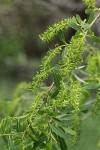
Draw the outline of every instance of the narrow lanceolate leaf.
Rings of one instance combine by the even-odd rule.
[[[60,149],[63,150],[68,150],[67,144],[66,144],[65,140],[61,137],[58,136],[59,143],[60,145]]]
[[[53,132],[57,135],[61,137],[66,140],[66,135],[64,131],[60,128],[53,125],[51,125],[52,132]]]
[[[95,83],[90,83],[92,84],[87,84],[83,86],[83,89],[98,89],[100,86],[99,84]]]
[[[90,25],[87,23],[83,22],[82,24],[82,28],[86,30],[87,28],[88,30]]]
[[[52,139],[49,139],[51,140],[47,143],[46,150],[52,150]]]
[[[54,80],[54,82],[57,88],[58,87],[60,86],[60,82],[62,78],[60,75],[61,74],[55,73],[53,74]]]
[[[65,128],[64,126],[63,128],[68,134],[72,135],[76,135],[76,132],[69,127],[67,128],[68,127]]]
[[[9,137],[8,143],[9,147],[9,150],[15,150],[15,147],[13,142],[11,138]]]
[[[43,134],[41,134],[38,138],[38,142],[37,140],[34,144],[33,150],[34,149],[42,145],[40,144],[43,144],[45,140],[46,142],[47,137]]]
[[[81,69],[85,67],[85,64],[84,66],[80,66],[74,69]]]
[[[79,25],[76,24],[78,23],[73,22],[69,22],[68,24],[69,26],[77,31],[81,32],[81,29]]]
[[[81,24],[82,21],[80,16],[78,15],[76,15],[76,19],[79,24]]]
[[[56,118],[54,118],[54,120],[58,125],[60,127],[67,133],[71,135],[76,135],[76,132],[69,127],[67,127],[67,125],[63,122],[62,124],[62,121]]]
[[[100,43],[100,38],[99,37],[90,35],[89,37],[90,37],[92,41],[96,43]]]
[[[64,43],[66,43],[66,38],[65,40],[64,33],[63,32],[59,32],[58,35],[59,39]]]
[[[85,81],[80,78],[75,74],[74,75],[75,77],[79,82],[86,83]]]
[[[90,24],[91,24],[94,19],[94,11],[92,11],[90,15],[87,23]]]
[[[17,122],[16,128],[17,132],[21,132],[22,130],[22,129],[19,119]]]
[[[58,95],[60,88],[56,88],[52,93],[50,93],[51,98],[54,98]]]

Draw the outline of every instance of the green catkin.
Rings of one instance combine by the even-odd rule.
[[[44,81],[47,77],[48,79],[48,77],[52,72],[54,68],[52,67],[50,63],[51,63],[51,62],[54,58],[55,56],[61,52],[62,48],[62,46],[57,46],[59,47],[55,47],[55,49],[49,50],[50,51],[46,54],[48,55],[44,57],[42,61],[42,63],[40,67],[41,67],[40,72],[39,71],[35,77],[34,79],[33,77],[32,88],[33,93],[35,93],[38,89],[40,86],[42,81]]]
[[[71,98],[70,102],[74,109],[72,113],[73,113],[74,117],[73,126],[75,132],[76,130],[76,133],[72,140],[73,145],[74,144],[77,142],[80,132],[80,126],[81,122],[80,113],[80,106],[82,102],[83,97],[82,94],[82,90],[79,84],[79,82],[78,84],[75,80],[74,83],[72,80],[71,85],[71,89],[73,89],[73,91],[71,90],[70,98],[71,96],[70,100]]]
[[[74,116],[74,120],[72,124],[73,128],[76,133],[73,137],[72,139],[71,137],[71,142],[73,145],[76,144],[79,138],[80,132],[80,130],[81,126],[80,128],[81,122],[81,117],[80,112],[76,112],[75,110],[75,112],[73,111]]]
[[[88,55],[87,60],[87,66],[86,70],[90,77],[91,75],[91,77],[95,76],[96,78],[100,76],[100,55],[99,50],[96,49],[96,50]]]
[[[86,39],[86,34],[83,33],[79,34],[81,33],[76,33],[76,35],[72,37],[70,44],[67,45],[66,50],[66,54],[62,59],[60,62],[61,67],[60,72],[63,77],[66,77],[66,75],[72,73],[75,68],[82,62],[82,55],[84,51],[84,46]]]
[[[68,99],[66,98],[68,98],[67,93],[67,87],[63,81],[62,80],[60,85],[61,87],[59,93],[56,98],[54,102],[53,101],[53,105],[54,109],[60,108],[61,109],[65,107],[68,107],[69,105]]]
[[[37,96],[35,96],[35,98],[33,100],[32,107],[31,105],[31,109],[32,113],[31,111],[32,118],[35,114],[36,115],[42,104],[42,99],[44,98],[45,94],[44,92],[40,93],[39,95],[39,92]]]
[[[51,111],[52,112],[59,110],[70,108],[70,107],[73,108],[71,112],[70,112],[74,117],[72,124],[72,127],[76,133],[71,139],[71,143],[74,144],[77,142],[80,132],[80,126],[81,122],[80,113],[80,106],[82,102],[83,99],[82,90],[79,83],[75,81],[71,80],[73,79],[70,80],[68,85],[65,84],[65,82],[61,81],[60,87],[61,86],[60,90],[56,98],[51,100],[51,103],[46,106],[45,105],[43,110],[48,112],[48,115]]]
[[[76,20],[74,16],[73,18],[61,20],[61,21],[57,23],[52,26],[49,27],[44,33],[40,35],[40,39],[45,42],[49,42],[51,40],[57,35],[61,32],[68,30],[69,27],[68,24],[73,21],[74,22],[76,22]]]
[[[60,108],[61,109],[65,107],[66,108],[72,106],[73,106],[73,107],[77,112],[79,109],[81,98],[81,89],[77,83],[73,81],[73,84],[71,81],[71,83],[67,85],[62,81],[61,82],[61,88],[58,95],[57,96],[53,102],[51,107],[54,109]]]
[[[80,86],[80,84],[75,81],[73,81],[72,78],[68,85],[64,85],[66,84],[63,82],[61,82],[61,88],[59,92],[59,93],[56,98],[53,102],[51,106],[50,108],[49,106],[49,110],[55,110],[56,112],[56,109],[62,109],[67,108],[65,109],[72,107],[73,109],[71,113],[73,114],[74,118],[72,125],[74,129],[75,132],[76,130],[76,134],[73,137],[73,139],[71,139],[71,143],[75,144],[77,141],[79,136],[80,130],[81,119],[80,118],[80,106],[82,102],[83,98],[82,94],[82,90]]]

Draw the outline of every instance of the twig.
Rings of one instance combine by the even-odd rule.
[[[100,16],[100,13],[98,13],[98,14],[91,24],[90,25],[90,29],[96,21]]]

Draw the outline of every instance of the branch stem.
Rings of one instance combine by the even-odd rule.
[[[91,24],[90,25],[90,29],[96,21],[100,16],[100,13],[98,13],[98,14]]]

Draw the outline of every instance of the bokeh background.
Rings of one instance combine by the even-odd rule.
[[[88,18],[85,13],[86,6],[83,4],[81,0],[0,0],[0,120],[7,115],[6,113],[6,109],[13,97],[14,90],[19,83],[24,82],[31,82],[33,77],[38,69],[39,69],[39,65],[41,61],[41,59],[46,53],[50,47],[52,47],[55,41],[60,42],[56,39],[49,43],[45,44],[39,39],[39,34],[43,32],[47,27],[63,18],[67,18],[72,16],[76,14],[80,15],[82,19]],[[100,117],[94,118],[89,118],[82,124],[82,128],[81,137],[77,146],[76,150],[99,150],[98,143],[100,139]],[[100,20],[98,20],[93,28],[94,31],[97,36],[100,37]],[[70,30],[66,35],[66,40],[69,41],[71,37],[75,32],[74,30]],[[4,145],[2,137],[0,139],[0,150],[2,145]],[[97,6],[100,7],[100,0],[97,0]],[[47,80],[47,84],[49,84]]]

